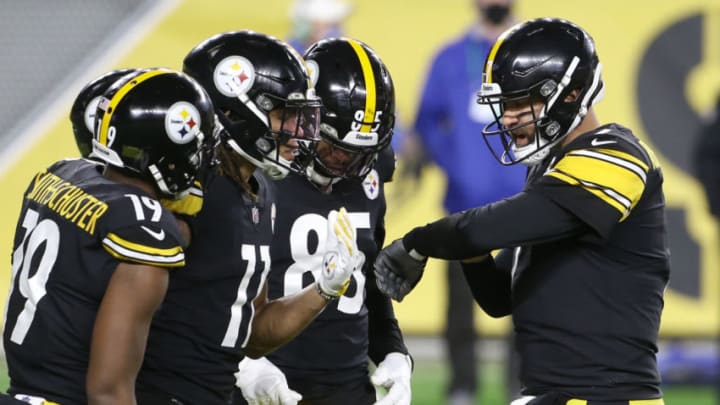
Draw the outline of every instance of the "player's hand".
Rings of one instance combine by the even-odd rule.
[[[325,250],[321,272],[321,276],[318,281],[320,290],[325,294],[331,297],[340,297],[347,289],[353,272],[362,268],[366,256],[357,248],[357,233],[345,208],[342,208],[338,211],[331,211],[328,216],[328,226]]]
[[[241,389],[242,393],[249,405],[295,405],[303,398],[300,394],[290,389],[285,376],[277,367],[264,357],[254,360],[246,357],[239,364],[239,371],[235,373],[236,381],[236,386]]]
[[[411,401],[411,382],[412,362],[409,355],[397,352],[387,354],[385,358],[379,365],[371,377],[372,384],[378,388],[382,387],[388,390],[386,394],[378,401],[373,405],[410,405]]]
[[[405,249],[402,239],[398,239],[380,251],[374,263],[374,271],[376,278],[376,284],[381,292],[399,302],[411,291],[420,280],[423,274],[427,259],[420,260],[411,256]]]
[[[203,204],[203,188],[200,182],[196,180],[188,191],[187,195],[184,197],[176,200],[168,199],[161,199],[160,202],[164,207],[175,214],[191,216],[194,216],[198,214],[202,208]]]

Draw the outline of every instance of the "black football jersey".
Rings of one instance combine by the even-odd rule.
[[[295,293],[319,279],[327,231],[327,218],[329,211],[345,207],[357,231],[357,244],[366,257],[362,272],[354,272],[347,293],[331,304],[297,337],[267,357],[290,377],[340,382],[357,378],[367,378],[368,338],[368,313],[366,305],[366,275],[372,272],[372,264],[384,240],[384,217],[386,208],[384,192],[384,181],[391,176],[395,164],[387,165],[379,164],[364,179],[344,180],[336,183],[329,194],[320,192],[306,178],[292,174],[276,183],[277,202],[278,208],[275,223],[275,236],[271,249],[273,260],[269,281],[269,298],[274,299]]]
[[[275,210],[272,193],[267,180],[259,171],[250,181],[256,185],[257,201],[253,199],[228,177],[217,175],[208,177],[202,210],[192,221],[193,236],[190,247],[186,251],[186,268],[171,275],[167,296],[152,324],[144,363],[137,381],[138,388],[162,392],[187,404],[224,404],[229,400],[234,384],[234,373],[242,356],[242,348],[246,345],[254,312],[253,301],[264,284],[270,268],[270,246],[272,239],[272,219]]]
[[[661,396],[656,359],[658,331],[663,304],[663,293],[669,278],[669,253],[666,238],[662,171],[652,151],[625,128],[612,123],[582,135],[557,151],[529,173],[527,190],[541,193],[578,217],[594,230],[581,236],[554,242],[516,248],[512,273],[513,316],[519,353],[523,359],[521,373],[527,394],[539,394],[552,389],[590,400],[647,399]]]
[[[171,268],[185,265],[179,230],[174,216],[145,192],[133,186],[110,181],[101,175],[102,166],[85,158],[59,161],[36,175],[25,192],[14,240],[12,260],[12,278],[7,306],[3,338],[10,379],[10,393],[36,395],[65,405],[87,403],[85,385],[94,320],[112,274],[121,261]]]

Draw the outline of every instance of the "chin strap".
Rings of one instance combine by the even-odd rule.
[[[315,169],[315,162],[313,161],[306,167],[306,174],[310,181],[317,186],[322,187],[326,187],[335,184],[341,180],[341,178],[331,177],[322,174]]]

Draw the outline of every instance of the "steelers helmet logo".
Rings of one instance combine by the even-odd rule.
[[[91,100],[88,104],[84,112],[83,116],[85,125],[88,130],[92,133],[94,133],[94,123],[96,115],[96,110],[100,100],[102,96],[97,96]]]
[[[306,62],[306,66],[310,79],[312,88],[316,86],[319,75],[319,67],[316,61],[312,60],[307,60]]]
[[[169,138],[174,142],[178,144],[185,144],[195,139],[201,124],[201,120],[199,112],[195,106],[187,102],[181,101],[175,103],[169,108],[165,118],[165,128]]]
[[[235,56],[229,56],[222,60],[215,68],[213,76],[214,84],[220,93],[228,97],[235,97],[247,93],[251,88],[254,82],[255,76],[255,72],[254,67],[249,60],[241,56],[233,55]]]

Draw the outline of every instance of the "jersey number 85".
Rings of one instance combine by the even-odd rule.
[[[291,228],[290,235],[290,249],[293,262],[285,272],[283,296],[296,293],[303,288],[303,276],[306,272],[310,272],[314,280],[319,279],[327,234],[327,218],[317,214],[304,214],[296,219]],[[364,300],[365,278],[364,273],[356,271],[352,276],[355,280],[357,287],[353,296],[344,295],[340,298],[337,306],[339,311],[348,314],[356,314],[361,310]],[[358,230],[370,228],[370,216],[368,212],[350,212],[349,216],[353,224]],[[311,233],[315,233],[317,237],[317,247],[312,253],[308,242]]]

